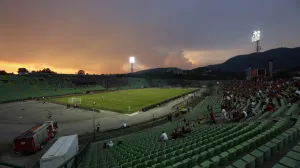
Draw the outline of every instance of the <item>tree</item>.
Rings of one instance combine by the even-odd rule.
[[[35,72],[37,73],[50,74],[55,74],[57,73],[53,71],[49,68],[44,68],[43,70],[39,70]]]
[[[4,70],[0,70],[0,75],[6,75],[8,73]]]
[[[28,74],[30,72],[25,68],[19,68],[18,70],[18,74]]]
[[[85,71],[83,70],[79,70],[77,74],[80,75],[85,75]]]

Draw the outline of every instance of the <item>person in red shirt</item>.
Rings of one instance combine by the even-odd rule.
[[[215,124],[216,124],[216,120],[215,122],[213,111],[211,111],[210,114],[210,125]]]
[[[271,103],[269,103],[265,109],[266,112],[274,112],[274,111],[273,107]]]

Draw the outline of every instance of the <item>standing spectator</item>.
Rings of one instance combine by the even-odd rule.
[[[123,128],[126,128],[127,126],[126,122],[124,120],[123,124]]]
[[[224,121],[227,121],[228,119],[227,113],[224,107],[222,110],[222,114]]]
[[[51,111],[49,109],[48,111],[48,118],[51,119],[52,115]]]
[[[213,111],[211,111],[210,114],[210,125],[215,124],[216,124],[216,120],[215,122]]]
[[[97,132],[99,132],[100,127],[100,123],[98,121],[97,126]]]
[[[155,114],[154,113],[153,116],[153,122],[156,118]]]

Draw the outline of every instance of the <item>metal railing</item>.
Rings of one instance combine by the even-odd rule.
[[[0,166],[4,166],[14,168],[25,168],[25,166],[22,166],[9,163],[1,162],[0,160]]]
[[[80,165],[84,158],[85,157],[90,145],[90,140],[78,153],[58,167],[59,168],[76,168]]]

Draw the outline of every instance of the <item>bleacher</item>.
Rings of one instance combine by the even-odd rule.
[[[41,97],[46,97],[63,95],[72,94],[82,94],[87,92],[102,91],[106,90],[129,89],[133,89],[149,87],[159,87],[168,85],[169,86],[176,86],[182,83],[181,81],[172,80],[172,85],[165,79],[147,79],[143,78],[123,77],[119,77],[111,75],[28,75],[24,76],[16,75],[0,75],[0,102],[4,102],[21,100],[30,98]],[[195,84],[195,81],[191,82]]]
[[[256,115],[245,119],[237,123],[219,124],[210,126],[201,124],[194,122],[195,126],[190,134],[186,134],[184,138],[162,142],[158,140],[163,130],[170,135],[174,129],[182,126],[186,123],[180,120],[172,122],[141,132],[113,139],[114,146],[109,149],[102,149],[103,142],[95,143],[91,145],[87,156],[81,166],[84,168],[107,168],[127,168],[131,167],[138,168],[199,168],[203,167],[208,168],[226,167],[233,168],[277,167],[296,167],[300,166],[300,144],[299,140],[300,134],[300,113],[299,103],[289,104],[287,99],[284,97],[279,99],[275,98],[271,99],[275,110],[274,112],[265,112],[266,105],[262,105],[263,101],[259,100],[254,107]],[[199,116],[205,118],[209,118],[209,113],[206,106],[212,106],[216,117],[220,116],[221,106],[223,104],[224,96],[214,94],[207,97],[193,109],[194,110],[186,115],[187,120],[194,120]],[[250,97],[245,103],[241,102],[232,104],[232,107],[246,110],[251,103],[256,97]],[[121,145],[116,145],[119,140],[123,141]],[[262,95],[261,99],[266,98]],[[292,92],[286,94],[292,94]]]
[[[172,140],[165,142],[157,142],[162,130],[166,131],[169,135],[178,125],[177,121],[173,123],[168,123],[162,126],[154,128],[148,131],[127,136],[120,138],[124,143],[119,146],[115,146],[108,150],[102,150],[102,143],[96,143],[91,146],[89,153],[84,162],[82,167],[122,167],[135,167],[139,168],[146,167],[152,167],[156,168],[171,167],[187,168],[191,167],[220,167],[224,166],[240,168],[241,167],[253,167],[261,165],[268,160],[288,144],[297,139],[299,135],[300,121],[294,126],[290,128],[290,123],[289,118],[282,117],[275,120],[271,118],[262,118],[255,121],[244,122],[232,124],[223,124],[211,126],[201,125],[196,126],[191,133],[184,138],[177,140]],[[282,106],[276,111],[281,111],[282,115],[286,111],[294,111],[295,107],[290,107]],[[206,109],[206,104],[202,104],[202,109]],[[180,121],[180,125],[184,124]]]

